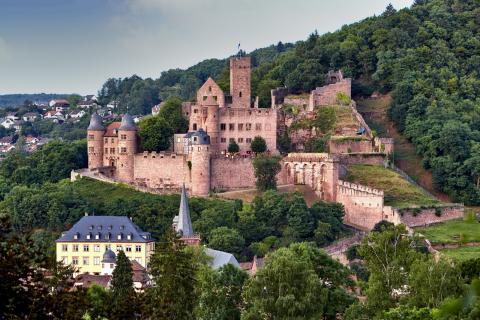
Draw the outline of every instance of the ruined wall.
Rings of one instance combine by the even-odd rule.
[[[187,187],[190,188],[190,171],[187,162],[183,156],[172,154],[151,152],[151,153],[146,152],[144,153],[136,154],[134,160],[134,182],[139,185],[151,188],[168,189],[175,189],[182,185],[185,181]]]
[[[317,88],[311,92],[309,103],[309,110],[312,111],[316,106],[329,105],[333,105],[337,104],[337,93],[341,92],[345,93],[349,97],[351,97],[351,79],[347,78],[349,79],[344,79],[336,83]]]
[[[309,96],[295,95],[289,95],[291,96],[286,96],[284,99],[284,105],[293,105],[298,106],[302,108],[307,108],[309,104]]]
[[[377,165],[383,165],[385,160],[385,155],[380,153],[362,153],[360,154],[356,153],[358,154],[342,154],[338,155],[338,156],[340,160],[340,164],[346,166],[358,164]]]
[[[371,230],[374,226],[377,223],[383,219],[383,205],[384,195],[382,191],[368,187],[339,180],[337,186],[337,202],[344,204],[345,212],[344,222],[348,224],[364,230]]]
[[[255,180],[253,165],[253,159],[240,157],[236,158],[218,157],[212,157],[211,162],[211,189],[226,190],[246,188],[254,188],[256,179]]]
[[[411,228],[427,226],[433,224],[455,219],[462,219],[464,215],[464,209],[463,205],[458,205],[454,205],[435,208],[421,209],[420,212],[415,212],[415,209],[410,209],[396,210],[398,215],[401,222],[402,223]]]
[[[371,141],[367,140],[360,140],[353,136],[350,140],[348,137],[343,139],[331,139],[328,144],[329,148],[329,152],[334,154],[349,153],[370,153],[375,152]]]

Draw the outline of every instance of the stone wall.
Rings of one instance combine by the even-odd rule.
[[[447,206],[443,206],[436,208],[421,209],[420,212],[415,212],[415,208],[400,210],[396,210],[398,215],[401,222],[402,223],[411,228],[427,226],[429,225],[456,219],[462,219],[464,215],[464,205],[454,204]]]
[[[211,162],[211,188],[219,190],[228,190],[246,188],[254,188],[256,179],[254,175],[253,162],[252,158],[240,158],[212,157]]]
[[[134,183],[138,185],[150,188],[167,189],[172,188],[177,188],[185,182],[188,188],[190,188],[190,172],[188,165],[183,156],[172,154],[151,152],[151,153],[146,152],[144,153],[136,154],[134,160]]]
[[[371,141],[363,139],[361,140],[356,137],[346,137],[341,139],[331,139],[329,142],[329,152],[334,154],[349,153],[370,153],[374,152],[373,146]]]
[[[338,155],[341,164],[345,166],[353,165],[357,164],[378,165],[383,165],[385,160],[385,154],[379,153],[354,153],[350,154],[342,154]]]
[[[337,202],[343,204],[345,211],[344,223],[363,230],[371,230],[374,226],[377,223],[383,219],[383,204],[384,196],[383,191],[360,185],[339,180],[337,186]]]
[[[341,92],[345,93],[349,97],[351,97],[351,79],[347,78],[340,81],[336,83],[317,88],[311,92],[309,104],[309,110],[312,111],[316,106],[329,105],[333,105],[337,104],[337,93]]]

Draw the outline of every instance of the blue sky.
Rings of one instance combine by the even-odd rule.
[[[217,0],[0,0],[0,94],[48,92],[63,93],[96,93],[106,79],[110,77],[122,77],[134,74],[144,77],[158,77],[163,70],[188,67],[204,59],[213,57],[222,58],[235,53],[239,41],[246,52],[280,41],[291,42],[304,39],[316,29],[320,34],[338,29],[342,26],[382,12],[390,2],[398,9],[411,5],[413,0]]]

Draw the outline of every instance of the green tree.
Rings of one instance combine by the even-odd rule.
[[[258,190],[263,191],[271,189],[276,189],[277,185],[277,180],[276,175],[280,172],[281,168],[280,162],[281,158],[277,156],[257,156],[253,161],[254,172],[256,179],[256,186]]]
[[[265,139],[259,136],[257,136],[252,140],[251,145],[251,150],[256,153],[264,153],[266,150],[267,152],[267,145]]]
[[[135,292],[133,286],[133,278],[132,280],[133,273],[131,263],[122,250],[116,255],[116,265],[112,275],[111,286],[113,303],[114,305],[113,312],[116,319],[130,319],[134,318],[134,306],[132,302],[135,301]]]
[[[173,131],[169,123],[162,116],[156,115],[158,116],[153,116],[147,117],[141,120],[138,125],[139,129],[138,134],[141,140],[141,144],[142,148],[148,151],[160,151],[167,150],[170,146],[170,139],[174,132]]]
[[[195,276],[197,265],[192,252],[185,250],[185,246],[183,242],[178,239],[171,228],[165,235],[164,239],[160,242],[156,244],[156,249],[151,258],[150,265],[150,270],[155,286],[147,290],[147,301],[145,313],[151,317],[157,319],[176,319],[183,320],[192,319],[194,306],[196,305],[195,284]]]
[[[240,150],[239,145],[234,141],[233,141],[229,143],[228,148],[229,149],[227,149],[229,153],[238,153]]]
[[[346,272],[340,264],[332,260],[323,252],[309,245],[303,243],[293,245],[288,248],[282,248],[267,255],[264,267],[258,271],[255,277],[249,279],[243,293],[245,308],[242,314],[242,319],[335,319],[337,314],[342,312],[355,300],[340,287],[346,282],[337,280],[345,276]]]
[[[316,117],[313,122],[313,126],[320,132],[323,134],[327,134],[328,133],[332,130],[334,129],[336,122],[336,118],[335,109],[330,107],[319,107],[316,113]]]
[[[232,229],[227,227],[219,227],[211,231],[208,241],[209,246],[210,246],[214,249],[234,253],[238,257],[245,245],[245,241],[243,237],[239,233],[236,229]]]
[[[226,264],[217,270],[213,270],[207,267],[200,270],[197,284],[199,293],[198,302],[195,310],[195,314],[198,319],[223,320],[232,319],[232,320],[239,319],[242,305],[242,288],[248,277],[246,272],[230,264]]]
[[[112,300],[110,292],[97,284],[93,284],[93,285],[89,287],[87,291],[88,311],[89,316],[93,319],[98,319],[107,318],[111,316],[112,312]],[[131,300],[127,303],[131,304]]]
[[[188,129],[188,122],[185,118],[182,113],[182,102],[180,98],[176,97],[170,97],[162,103],[162,106],[159,112],[158,116],[164,118],[174,133],[185,133]]]

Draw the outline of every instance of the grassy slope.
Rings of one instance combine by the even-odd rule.
[[[447,257],[451,258],[455,260],[462,261],[472,259],[480,258],[480,247],[458,247],[460,248],[452,249],[446,249],[441,251],[441,254]]]
[[[476,242],[480,241],[480,223],[476,221],[454,220],[439,224],[437,224],[430,227],[416,230],[422,234],[433,243],[451,243],[472,242]],[[456,248],[451,250],[457,250]]]
[[[358,106],[358,110],[364,117],[366,121],[372,130],[376,130],[379,136],[390,137],[394,139],[395,143],[394,161],[397,166],[405,172],[420,185],[441,200],[447,202],[451,202],[447,195],[434,190],[432,183],[432,174],[421,166],[422,158],[416,154],[414,145],[396,130],[393,124],[387,117],[387,110],[391,102],[390,96],[385,96],[377,99],[361,99],[357,100]]]
[[[388,205],[399,208],[414,206],[431,206],[439,203],[440,202],[426,195],[416,186],[410,183],[393,170],[387,169],[382,166],[368,165],[353,165],[348,168],[348,173],[344,180],[383,190],[385,195],[385,204]]]

